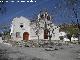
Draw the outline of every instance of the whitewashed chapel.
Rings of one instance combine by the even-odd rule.
[[[51,16],[49,16],[47,12],[43,13],[45,12],[39,14],[37,19],[33,21],[30,20],[24,17],[23,16],[14,18],[11,24],[11,30],[10,34],[12,39],[17,41],[26,40],[26,41],[31,40],[39,40],[37,39],[44,40],[49,40],[50,35],[51,36],[51,40],[60,40],[59,37],[59,27],[54,25],[51,20]]]

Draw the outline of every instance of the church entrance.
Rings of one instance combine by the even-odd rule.
[[[29,39],[29,33],[28,32],[24,32],[23,35],[23,40],[28,41]]]
[[[48,30],[46,28],[44,31],[44,39],[48,39]]]

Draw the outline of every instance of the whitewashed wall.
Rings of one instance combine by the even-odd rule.
[[[17,17],[13,19],[12,23],[13,25],[13,32],[12,36],[14,40],[23,40],[23,33],[26,32],[30,33],[30,27],[29,23],[30,25],[30,20],[27,19],[27,18],[20,16],[22,17],[18,18]],[[16,38],[16,32],[20,32],[20,34],[21,38]],[[23,27],[21,28],[20,26],[22,23]],[[29,38],[30,40],[30,37]]]
[[[29,40],[33,40],[38,39],[38,38],[35,33],[34,30],[33,30],[31,25],[30,24],[30,20],[26,18],[21,16],[22,17],[17,17],[13,19],[12,24],[11,31],[12,35],[11,36],[13,39],[14,40],[18,41],[23,40],[23,34],[24,32],[28,32],[29,34]],[[52,36],[51,40],[60,40],[59,37],[59,27],[57,28],[58,27],[53,24],[54,31],[54,35],[53,33]],[[44,30],[41,30],[39,38],[42,39],[44,39]],[[22,36],[20,38],[16,38],[16,32],[20,32],[20,36]],[[40,23],[41,26],[44,27],[44,21],[43,19]],[[20,27],[21,24],[23,24],[23,28]],[[46,23],[51,23],[49,21]]]

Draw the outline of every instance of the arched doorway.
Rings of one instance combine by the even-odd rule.
[[[46,28],[44,31],[44,39],[48,39],[48,30]]]
[[[23,40],[28,41],[29,39],[29,33],[28,32],[24,32],[23,35]]]

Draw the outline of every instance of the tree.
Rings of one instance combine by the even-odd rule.
[[[41,13],[39,14],[37,19],[35,19],[34,26],[33,27],[33,31],[34,29],[36,36],[37,34],[38,40],[38,45],[39,43],[39,37],[42,31],[46,32],[45,31],[47,32],[47,36],[49,37],[49,42],[51,45],[52,32],[54,31],[51,19],[51,17],[48,13],[47,11],[41,11],[43,12],[39,12]]]
[[[34,22],[31,22],[31,25],[33,30],[37,36],[38,38],[38,45],[39,43],[39,37],[42,32],[42,29],[39,23],[39,20],[35,20]]]
[[[72,35],[75,35],[73,36],[78,37],[78,33],[79,31],[77,27],[78,26],[76,26],[72,24],[68,25],[70,24],[66,24],[66,26],[64,25],[62,25],[60,29],[66,32],[67,34],[67,38],[71,40]]]
[[[9,41],[10,35],[10,27],[9,29],[10,25],[6,24],[1,24],[0,26],[0,30],[4,33],[2,34],[4,37],[5,38],[6,37]]]

